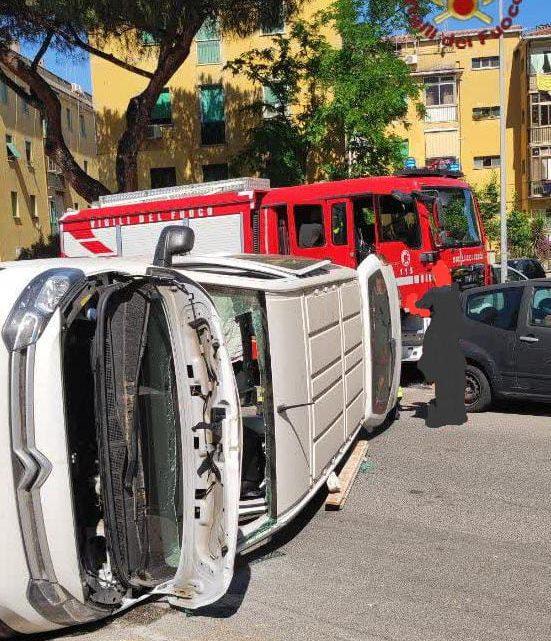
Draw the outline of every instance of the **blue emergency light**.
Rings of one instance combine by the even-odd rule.
[[[449,168],[450,171],[456,172],[460,172],[461,170],[461,166],[459,162],[457,161],[453,161],[455,162],[450,163]]]
[[[408,157],[405,162],[405,165],[404,165],[406,169],[415,169],[417,168],[417,164],[415,158],[411,157]]]

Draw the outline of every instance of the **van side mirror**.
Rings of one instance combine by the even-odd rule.
[[[188,253],[194,248],[195,235],[192,229],[186,226],[172,225],[164,228],[161,233],[157,244],[153,261],[154,265],[160,267],[172,267],[172,260],[175,255],[183,255]]]

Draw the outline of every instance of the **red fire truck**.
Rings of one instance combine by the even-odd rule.
[[[375,252],[392,265],[400,290],[403,313],[403,360],[418,361],[427,320],[415,308],[415,301],[433,285],[456,281],[462,288],[491,283],[491,274],[486,249],[486,239],[476,200],[459,171],[410,169],[393,176],[372,177],[271,189],[267,180],[247,178],[106,196],[89,209],[68,212],[60,221],[61,248],[64,256],[133,256],[153,253],[161,229],[168,224],[188,224],[196,233],[195,253],[265,253],[327,258],[338,264],[355,267],[369,254]]]

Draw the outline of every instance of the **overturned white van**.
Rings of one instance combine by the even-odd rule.
[[[185,608],[198,608],[221,598],[231,582],[235,554],[267,538],[293,518],[324,483],[362,427],[380,425],[396,404],[401,352],[398,294],[391,269],[371,255],[357,272],[330,264],[288,257],[252,256],[172,258],[182,248],[169,234],[154,266],[138,260],[98,259],[53,260],[0,265],[0,325],[3,329],[0,353],[0,464],[6,475],[0,490],[0,565],[0,635],[46,631],[99,619],[156,593]]]

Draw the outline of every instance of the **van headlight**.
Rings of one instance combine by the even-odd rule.
[[[20,351],[35,343],[39,339],[50,319],[65,297],[79,285],[85,281],[85,275],[81,270],[70,268],[55,268],[44,272],[31,281],[19,297],[4,325],[2,332],[2,339],[10,352]]]

